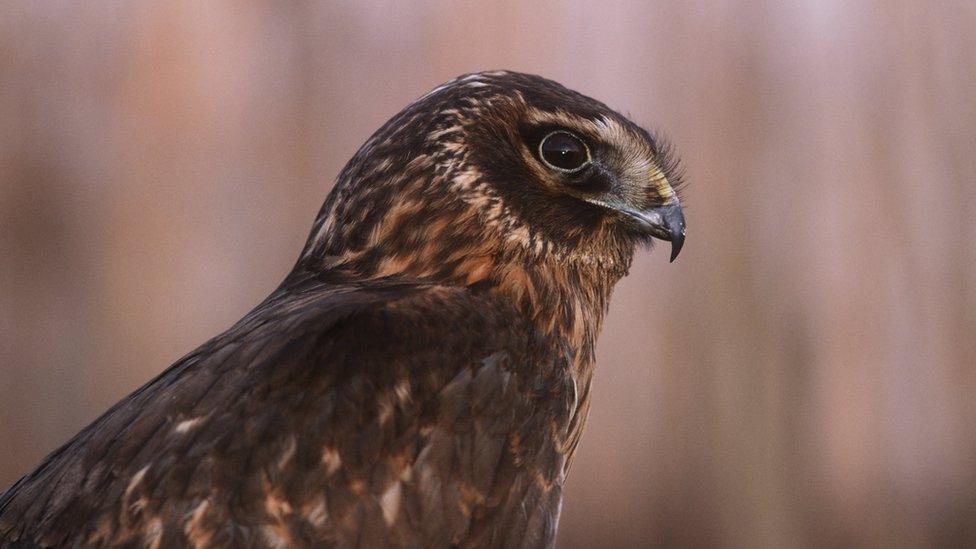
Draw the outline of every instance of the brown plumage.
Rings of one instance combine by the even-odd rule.
[[[462,76],[421,97],[377,131],[344,168],[320,213],[295,268],[276,291],[237,324],[182,359],[108,411],[0,496],[0,539],[5,545],[290,546],[551,546],[554,539],[565,478],[588,411],[595,341],[614,283],[627,272],[635,246],[655,236],[671,241],[675,256],[684,239],[684,222],[676,194],[674,164],[649,134],[603,104],[539,77],[505,71]]]

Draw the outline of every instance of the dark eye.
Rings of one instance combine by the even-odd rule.
[[[564,131],[555,131],[543,138],[539,146],[539,153],[542,160],[550,167],[562,171],[576,171],[587,165],[590,161],[589,150],[583,141],[575,136]]]

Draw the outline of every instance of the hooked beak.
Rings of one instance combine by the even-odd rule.
[[[672,197],[667,204],[639,210],[617,201],[588,200],[593,203],[618,212],[624,214],[638,230],[659,239],[671,242],[671,251],[670,262],[674,262],[681,250],[685,239],[686,225],[682,209],[676,197]]]
[[[671,251],[670,262],[674,262],[678,256],[683,246],[686,230],[686,224],[682,209],[679,203],[675,201],[669,204],[655,207],[640,211],[627,208],[622,208],[618,210],[636,222],[639,229],[659,239],[671,242]]]

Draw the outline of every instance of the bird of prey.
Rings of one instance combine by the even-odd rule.
[[[373,134],[344,167],[317,217],[295,267],[275,291],[235,325],[181,359],[107,411],[0,496],[0,540],[3,546],[124,546],[547,547],[554,543],[564,483],[589,409],[595,344],[614,284],[627,273],[636,248],[656,238],[672,242],[672,262],[684,242],[685,223],[677,192],[676,162],[659,140],[604,104],[538,76],[500,71],[465,75],[437,87],[402,110]]]

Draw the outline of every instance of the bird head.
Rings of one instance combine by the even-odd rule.
[[[500,71],[464,75],[432,90],[392,118],[369,139],[345,167],[317,219],[299,264],[311,268],[345,266],[362,275],[385,276],[395,274],[476,281],[501,261],[533,262],[550,261],[563,265],[585,264],[619,274],[627,272],[635,247],[655,238],[671,242],[671,261],[677,257],[685,238],[685,222],[678,194],[676,162],[665,145],[642,128],[600,102],[538,76]]]

